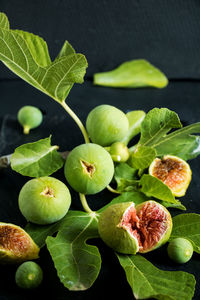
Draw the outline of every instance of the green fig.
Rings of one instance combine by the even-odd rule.
[[[167,249],[168,255],[174,262],[182,264],[188,262],[191,258],[193,254],[193,247],[190,241],[184,238],[174,238],[169,244]]]
[[[43,277],[43,272],[40,266],[36,263],[32,261],[28,261],[23,263],[18,267],[18,268],[15,275],[15,280],[18,287],[25,289],[31,289],[36,288],[41,284]]]
[[[116,142],[112,144],[109,148],[109,152],[114,162],[126,162],[128,159],[130,154],[129,153],[128,147],[121,142]]]
[[[107,245],[115,250],[115,251],[126,254],[135,254],[138,252],[143,253],[151,251],[159,247],[169,239],[172,228],[172,222],[171,215],[165,207],[151,199],[136,206],[133,202],[125,202],[111,205],[102,212],[99,219],[99,234],[102,239]]]
[[[80,193],[87,194],[94,194],[99,192],[103,190],[109,184],[112,179],[114,172],[114,165],[112,159],[110,155],[104,148],[99,145],[90,143],[91,144],[83,144],[76,147],[71,151],[66,160],[64,171],[67,180],[74,190]]]
[[[92,142],[98,144],[102,146],[110,146],[113,142],[121,141],[128,131],[129,127],[129,122],[127,117],[122,111],[115,107],[110,105],[101,105],[94,108],[88,115],[86,122],[86,127]]]
[[[22,188],[19,194],[19,207],[21,212],[25,218],[29,221],[34,223],[43,225],[50,224],[59,220],[65,216],[69,209],[71,202],[71,196],[69,191],[67,187],[64,183],[57,179],[52,177],[44,176],[46,177],[35,178],[28,181]]]
[[[42,123],[43,117],[42,113],[38,108],[33,106],[27,105],[28,106],[23,106],[18,112],[17,118],[18,118],[19,123],[23,126],[24,132],[24,134],[29,134],[30,129],[36,128],[37,127]]]

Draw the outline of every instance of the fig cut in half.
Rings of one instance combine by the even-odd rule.
[[[99,220],[99,232],[100,236],[105,243],[116,251],[125,254],[136,254],[137,252],[144,253],[151,251],[161,246],[169,239],[172,228],[172,222],[171,215],[165,207],[158,203],[152,200],[141,203],[137,206],[132,202],[120,203],[111,205],[101,213]]]
[[[149,168],[149,174],[159,179],[168,186],[171,190],[173,195],[177,197],[179,197],[184,196],[191,180],[191,177],[192,173],[190,167],[188,163],[182,159],[178,157],[169,155],[165,155],[162,159],[156,158],[151,164]]]
[[[27,233],[20,227],[16,225],[7,223],[2,223],[1,221],[0,226],[0,263],[20,263],[24,261],[35,259],[39,257],[38,254],[40,249],[39,248]]]

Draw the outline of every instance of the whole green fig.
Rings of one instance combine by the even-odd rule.
[[[113,160],[113,161],[118,162],[126,162],[128,159],[130,154],[129,153],[128,147],[121,142],[116,142],[112,144],[109,148],[109,152]]]
[[[129,127],[129,122],[127,117],[122,111],[115,107],[110,105],[101,105],[94,108],[89,114],[86,121],[86,127],[92,142],[98,144],[102,146],[110,146],[113,142],[121,141],[128,131]]]
[[[23,126],[24,132],[24,134],[29,134],[30,129],[36,128],[37,127],[42,123],[43,117],[42,113],[37,107],[31,106],[24,106],[18,111],[18,115],[17,115],[19,123]]]
[[[25,289],[31,289],[36,288],[41,284],[43,277],[43,272],[40,266],[36,263],[32,261],[28,261],[23,263],[18,267],[18,268],[15,275],[15,280],[18,287]]]
[[[169,244],[167,249],[168,255],[171,259],[177,263],[181,263],[180,264],[188,262],[191,258],[193,254],[193,247],[190,241],[184,238],[174,238]]]
[[[46,177],[35,178],[28,181],[22,188],[19,194],[19,207],[21,212],[26,219],[31,222],[38,224],[50,224],[59,220],[67,213],[71,203],[71,196],[69,191],[66,185],[62,182],[56,178],[50,177],[44,176]]]
[[[67,180],[73,189],[80,193],[85,194],[94,194],[99,192],[103,190],[109,184],[112,179],[114,172],[114,165],[112,159],[110,155],[104,148],[99,145],[90,143],[91,144],[83,144],[76,147],[71,151],[66,160],[64,170],[65,176]]]

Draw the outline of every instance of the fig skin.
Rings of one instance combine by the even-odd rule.
[[[43,117],[42,113],[37,107],[31,106],[23,106],[18,112],[17,118],[18,118],[19,123],[23,126],[24,130],[24,134],[29,134],[30,129],[36,128],[37,127],[42,123]]]
[[[22,188],[19,194],[19,208],[24,217],[29,221],[38,224],[42,225],[54,223],[64,217],[68,211],[71,203],[71,196],[69,191],[67,187],[64,183],[59,180],[55,178],[46,176],[29,180]]]
[[[103,211],[100,215],[98,227],[100,237],[109,247],[120,253],[127,254],[136,254],[139,250],[139,245],[137,239],[131,237],[129,233],[121,227],[117,227],[120,222],[123,214],[126,210],[128,208],[134,203],[130,202],[123,202],[125,203],[120,203],[111,205]]]
[[[64,171],[65,176],[68,182],[74,190],[80,193],[85,194],[95,194],[103,190],[107,186],[108,186],[114,174],[114,165],[111,157],[109,153],[101,146],[96,144],[89,143],[87,144],[83,144],[76,147],[71,151],[66,160]]]
[[[13,224],[0,222],[0,263],[4,264],[9,263],[9,264],[16,263],[20,263],[29,260],[36,259],[39,257],[39,253],[40,249],[39,248],[32,239],[26,231],[24,230],[19,226]]]
[[[135,207],[137,214],[138,214],[146,203],[155,205],[160,209],[166,213],[167,217],[167,229],[160,238],[160,240],[154,244],[151,248],[144,249],[140,247],[139,242],[137,236],[133,237],[128,231],[121,226],[121,220],[123,215],[125,211],[131,207],[131,204],[134,208],[134,202],[127,202],[115,204],[111,205],[107,208],[100,214],[98,230],[99,230],[99,234],[103,241],[111,248],[118,252],[126,254],[135,254],[138,252],[142,253],[146,253],[156,249],[161,246],[168,241],[171,234],[172,228],[172,219],[170,214],[166,208],[160,204],[152,200],[150,200],[140,204]]]
[[[180,197],[184,196],[190,183],[192,175],[192,172],[188,163],[182,159],[176,156],[169,155],[165,155],[162,160],[158,158],[154,159],[149,168],[149,174],[156,177],[162,181],[171,189],[172,193],[175,197]],[[171,181],[170,185],[164,178],[160,178],[156,175],[154,173],[158,171],[159,173],[159,170],[156,170],[156,164],[157,164],[163,161],[167,161],[168,160],[172,160],[175,164],[176,162],[181,165],[184,169],[184,173],[181,174],[181,171],[178,170],[178,172],[173,172],[171,175],[172,178],[177,177],[177,179],[185,177],[184,178],[184,180],[178,184],[173,186],[173,181]],[[162,173],[161,171],[161,175],[162,177]]]
[[[15,280],[18,287],[25,289],[30,289],[37,288],[41,283],[43,279],[43,272],[40,266],[36,263],[32,261],[28,261],[23,263],[18,267],[18,268],[15,274]]]
[[[113,143],[110,147],[109,152],[113,160],[113,161],[118,162],[126,162],[129,158],[130,154],[129,153],[128,147],[121,142],[117,142]]]
[[[193,247],[190,241],[184,238],[174,238],[169,244],[167,250],[169,258],[173,260],[175,262],[181,264],[188,262],[191,258],[193,254]]]
[[[88,115],[86,122],[86,128],[89,134],[89,136],[92,142],[98,144],[102,146],[109,146],[115,142],[120,141],[125,137],[128,131],[129,127],[129,122],[127,117],[122,111],[115,107],[110,105],[101,105],[94,108]]]

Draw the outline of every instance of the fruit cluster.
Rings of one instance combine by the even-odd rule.
[[[137,134],[139,125],[135,126],[123,112],[117,108],[109,105],[100,105],[92,110],[87,117],[86,126],[91,143],[82,144],[74,148],[67,157],[64,168],[64,173],[67,181],[73,189],[82,195],[96,194],[108,187],[113,178],[116,165],[120,162],[126,162],[132,165],[132,154],[127,146],[132,137]],[[99,219],[99,235],[106,244],[118,252],[128,254],[145,253],[154,250],[168,241],[172,230],[172,219],[168,210],[161,204],[153,200],[149,200],[137,205],[132,202],[124,202],[111,205],[101,212]],[[71,203],[71,196],[69,190],[65,184],[56,178],[46,176],[29,180],[22,188],[19,195],[19,209],[27,221],[41,225],[51,224],[60,220],[67,214]],[[189,165],[183,160],[175,156],[168,155],[161,158],[155,158],[149,168],[149,174],[157,178],[167,185],[175,196],[180,196],[184,195],[191,179],[191,171]],[[5,248],[0,249],[0,253],[4,251],[4,256],[0,257],[2,261],[24,261],[37,258],[39,250],[32,240],[19,226],[10,231],[9,239],[13,241],[15,237],[21,235],[29,244],[28,253],[16,253],[10,249],[6,253]],[[192,245],[186,239],[175,239],[168,246],[169,257],[179,263],[184,263],[191,258],[193,251]],[[30,275],[28,264],[20,267],[16,274],[16,283],[22,287],[33,287],[42,281],[42,272],[39,267],[31,263],[30,268],[36,275]],[[26,132],[40,124],[42,119],[36,108],[26,106],[19,111],[18,118]],[[37,123],[33,123],[29,118],[35,114]],[[21,279],[22,274],[26,274],[24,285]],[[36,282],[28,280],[33,277],[39,278]],[[5,235],[1,226],[1,236]]]

